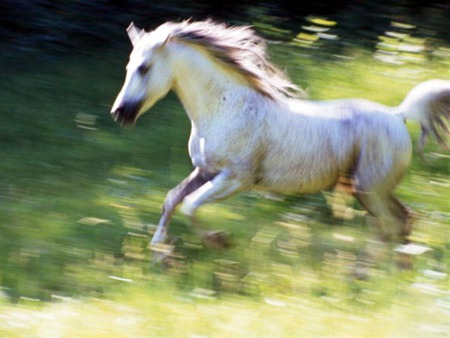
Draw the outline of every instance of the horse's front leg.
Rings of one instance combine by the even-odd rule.
[[[155,232],[151,241],[150,246],[154,247],[165,242],[167,236],[168,226],[172,215],[176,207],[185,197],[205,184],[210,179],[213,177],[200,171],[197,167],[190,175],[174,188],[167,193],[163,206],[163,212]]]
[[[180,211],[191,218],[195,216],[195,213],[198,208],[205,203],[214,201],[226,198],[240,191],[244,190],[247,186],[246,182],[233,175],[230,170],[224,168],[224,170],[215,175],[213,178],[207,181],[197,189],[186,196],[183,201]]]
[[[196,230],[203,239],[204,244],[211,247],[223,249],[229,247],[230,245],[227,234],[223,231],[202,231],[195,219],[196,210],[205,203],[210,202],[228,197],[236,193],[249,187],[248,182],[244,179],[238,177],[226,169],[217,174],[214,178],[208,181],[196,190],[184,198],[180,211],[190,217],[192,222],[196,225]]]

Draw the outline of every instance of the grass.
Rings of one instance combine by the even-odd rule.
[[[5,174],[1,179],[0,236],[0,337],[124,337],[224,337],[237,336],[262,337],[445,337],[449,331],[450,295],[448,291],[449,275],[449,156],[432,143],[427,146],[428,163],[414,156],[410,170],[397,191],[398,196],[419,214],[412,240],[433,249],[415,257],[413,270],[398,270],[392,244],[386,251],[386,256],[371,267],[371,278],[365,282],[352,279],[350,273],[361,249],[374,230],[365,226],[360,208],[351,200],[347,201],[347,218],[340,220],[333,218],[327,205],[328,194],[294,198],[270,195],[244,194],[200,209],[200,219],[209,229],[224,229],[233,235],[236,246],[226,252],[204,249],[184,217],[175,215],[170,234],[177,239],[177,252],[166,269],[149,267],[148,234],[154,229],[166,191],[190,171],[190,165],[185,149],[190,125],[173,95],[159,104],[131,130],[121,130],[109,119],[108,108],[121,85],[126,55],[114,53],[98,53],[85,63],[80,63],[81,54],[71,60],[7,67],[0,107],[8,113],[1,127],[0,146],[4,155],[0,168]],[[295,82],[307,87],[313,99],[362,97],[396,106],[416,83],[429,78],[449,78],[448,64],[438,61],[392,66],[374,60],[366,52],[350,51],[351,58],[325,61],[303,55],[293,48],[277,45],[272,49],[277,63],[286,65]],[[416,141],[419,129],[411,123],[408,127]]]
[[[106,299],[62,299],[46,305],[36,304],[0,307],[0,335],[11,337],[31,336],[36,337],[226,337],[234,336],[263,337],[423,337],[444,337],[448,332],[448,301],[439,300],[436,290],[426,289],[401,283],[394,283],[387,281],[383,291],[368,290],[352,302],[330,297],[313,297],[308,293],[272,293],[260,299],[227,294],[218,297],[203,290],[195,289],[190,292],[181,292],[178,288],[168,287],[166,280],[137,285],[117,286],[116,294]],[[390,286],[394,289],[386,296],[386,291]],[[162,288],[155,288],[159,282]]]

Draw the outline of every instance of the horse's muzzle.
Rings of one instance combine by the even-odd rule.
[[[123,126],[125,125],[134,124],[141,106],[140,104],[122,104],[117,107],[114,107],[112,111],[111,110],[111,114],[114,120],[118,123]]]

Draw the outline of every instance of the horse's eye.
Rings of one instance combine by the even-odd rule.
[[[137,68],[137,72],[142,76],[145,76],[148,72],[150,69],[150,65],[143,64],[141,65]]]

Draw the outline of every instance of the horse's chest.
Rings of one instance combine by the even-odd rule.
[[[189,152],[193,165],[212,173],[218,172],[224,169],[242,170],[251,171],[259,148],[257,140],[257,133],[251,133],[245,132],[240,128],[227,128],[223,126],[220,128],[213,128],[200,132],[193,128],[189,142]]]
[[[193,165],[206,171],[207,172],[217,172],[223,169],[227,164],[230,155],[224,143],[219,142],[215,142],[209,137],[208,137],[195,134],[191,136],[189,144],[189,154],[191,158]]]

